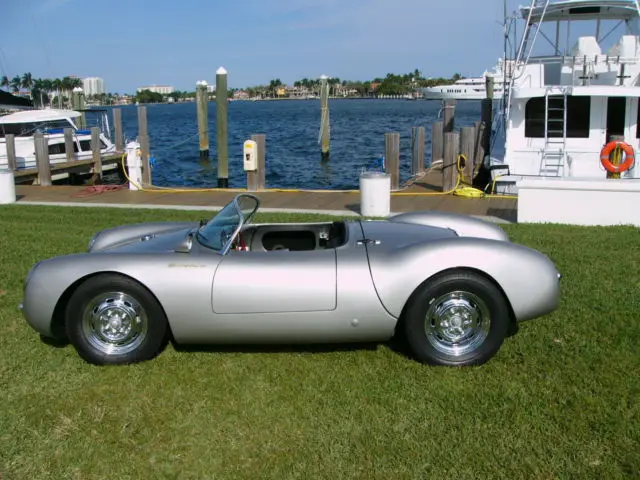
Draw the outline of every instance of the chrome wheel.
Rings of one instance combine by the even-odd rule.
[[[115,355],[125,354],[133,351],[141,345],[147,335],[148,327],[148,321],[146,313],[138,301],[134,298],[122,292],[109,292],[99,294],[89,301],[82,315],[82,330],[87,341],[95,348],[106,354]]]
[[[469,292],[461,291],[455,291],[440,296],[430,303],[425,320],[425,330],[428,341],[438,352],[453,356],[463,356],[473,351],[483,343],[489,334],[491,320],[488,307],[479,297]]]

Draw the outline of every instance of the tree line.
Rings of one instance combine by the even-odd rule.
[[[7,88],[13,93],[17,93],[22,88],[30,91],[32,100],[36,106],[41,106],[50,105],[53,92],[58,100],[58,106],[62,106],[62,103],[68,101],[74,88],[82,87],[83,83],[80,78],[67,76],[62,78],[33,78],[32,74],[27,72],[22,75],[17,75],[10,79],[6,76],[0,77],[0,87]]]

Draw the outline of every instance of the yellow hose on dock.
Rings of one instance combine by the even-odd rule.
[[[458,196],[469,198],[516,198],[518,196],[489,194],[484,191],[462,182],[463,170],[461,163],[461,159],[467,162],[467,158],[464,154],[460,154],[456,165],[458,173],[456,185],[451,190],[443,192],[391,192],[391,196],[423,196],[446,195],[452,194]],[[169,193],[193,193],[216,192],[247,192],[247,188],[183,188],[165,187],[150,185],[147,187],[140,185],[129,177],[125,163],[126,153],[123,154],[121,162],[124,175],[127,181],[142,191],[159,191]],[[360,190],[317,190],[295,189],[271,188],[273,189],[263,189],[259,192],[303,193],[360,193]],[[495,189],[495,181],[501,176],[497,176],[490,185],[492,186],[492,193]]]

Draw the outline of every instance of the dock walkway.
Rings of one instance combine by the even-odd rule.
[[[125,186],[58,186],[16,185],[17,204],[38,204],[119,207],[171,208],[218,209],[227,203],[243,189],[195,189],[177,192],[158,190],[131,191]],[[399,195],[391,193],[391,213],[424,210],[436,210],[478,216],[492,217],[502,221],[517,222],[517,200],[510,198],[489,197],[483,198],[467,198],[441,192],[440,180],[441,176],[440,172],[434,171],[401,190]],[[360,192],[322,191],[276,191],[268,190],[253,192],[261,201],[261,207],[267,210],[322,212],[345,214],[360,214]]]

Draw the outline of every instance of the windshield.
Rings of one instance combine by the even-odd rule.
[[[242,225],[248,223],[258,207],[259,203],[258,199],[250,195],[242,195],[238,196],[209,221],[198,230],[197,237],[198,241],[204,246],[223,253],[226,253]]]

